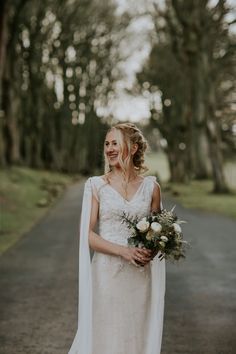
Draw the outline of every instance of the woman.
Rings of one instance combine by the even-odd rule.
[[[85,186],[81,216],[80,239],[79,287],[79,306],[78,329],[69,354],[159,354],[161,350],[164,306],[165,284],[165,260],[159,260],[160,254],[153,254],[150,250],[128,247],[127,239],[130,235],[130,231],[122,221],[122,213],[126,212],[131,216],[137,216],[141,218],[153,211],[158,211],[162,208],[160,187],[153,176],[142,177],[142,172],[146,171],[144,164],[144,154],[147,147],[147,143],[139,129],[132,123],[122,123],[114,126],[107,132],[104,145],[105,167],[105,175],[88,178]],[[90,262],[89,245],[94,251],[94,256]],[[99,232],[94,230],[99,220]]]

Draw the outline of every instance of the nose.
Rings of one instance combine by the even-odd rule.
[[[112,145],[110,145],[107,147],[107,151],[108,153],[114,151],[114,149]]]

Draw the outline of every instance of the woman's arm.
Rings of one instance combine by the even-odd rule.
[[[119,256],[123,257],[126,260],[136,265],[135,261],[143,262],[147,260],[147,257],[150,257],[150,251],[142,249],[126,247],[106,240],[104,239],[96,233],[94,231],[98,220],[99,204],[98,200],[93,196],[92,199],[91,215],[90,220],[89,243],[90,247],[95,251],[110,255]]]
[[[90,221],[89,242],[90,247],[95,251],[111,255],[120,256],[121,254],[121,250],[122,246],[113,243],[104,239],[94,232],[97,222],[98,219],[99,203],[95,197],[93,195],[92,200],[92,204]]]
[[[158,183],[155,182],[154,185],[153,193],[152,197],[151,208],[151,212],[159,212],[161,209],[161,204],[160,206],[161,198],[160,188],[158,184]]]
[[[156,181],[154,185],[152,200],[151,205],[151,212],[159,212],[161,209],[161,196],[160,187],[158,183]],[[157,250],[152,252],[151,259],[152,259],[157,255],[158,251]],[[163,255],[159,255],[159,258],[163,257],[161,256]]]

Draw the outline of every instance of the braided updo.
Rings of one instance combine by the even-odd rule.
[[[108,132],[110,131],[114,131],[116,135],[117,141],[120,146],[122,153],[126,148],[128,152],[127,157],[123,158],[120,155],[119,162],[121,167],[124,172],[126,171],[130,164],[130,161],[133,160],[133,164],[136,171],[139,174],[146,172],[149,169],[144,165],[145,159],[145,152],[148,146],[147,142],[139,128],[135,124],[131,123],[118,123],[110,128]],[[110,172],[110,166],[105,155],[105,173]],[[138,148],[134,155],[131,155],[131,149],[134,144],[137,144]]]

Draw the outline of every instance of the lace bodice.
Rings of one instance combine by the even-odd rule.
[[[137,216],[141,218],[147,215],[150,211],[155,178],[154,176],[146,176],[135,194],[129,202],[121,196],[111,185],[104,181],[102,177],[96,176],[91,178],[92,189],[95,196],[99,202],[99,235],[105,239],[122,245],[127,245],[127,239],[130,235],[130,231],[124,223],[122,223],[121,217],[123,212],[132,216]]]

